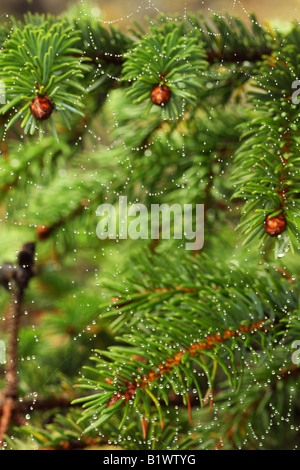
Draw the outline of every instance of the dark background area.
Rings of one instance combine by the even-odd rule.
[[[157,12],[160,11],[173,13],[177,12],[183,14],[185,9],[188,11],[193,11],[202,10],[206,15],[213,11],[223,13],[225,12],[232,13],[242,17],[252,11],[256,13],[260,21],[264,20],[285,22],[296,19],[300,19],[300,0],[245,0],[241,1],[237,0],[163,0],[156,1],[140,0],[93,0],[92,4],[101,8],[103,18],[108,21],[113,21],[118,20],[119,26],[133,18],[141,20],[146,16],[156,16]],[[11,14],[20,15],[29,10],[36,12],[48,12],[54,14],[60,13],[66,9],[66,7],[79,2],[75,0],[1,0],[0,7],[0,15]]]

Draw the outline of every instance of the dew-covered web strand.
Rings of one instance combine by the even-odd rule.
[[[250,16],[246,10],[243,6],[241,1],[234,0],[231,15],[228,22],[228,30],[230,27],[231,22],[234,14],[234,10],[237,3],[239,4],[245,14],[249,17],[251,21],[253,21]],[[280,341],[278,341],[278,345],[282,344],[283,346],[286,337],[288,334],[288,325],[285,333]],[[232,255],[233,260],[236,256],[237,251],[239,248],[239,238],[237,238],[237,244],[235,250]],[[224,36],[222,47],[222,51],[224,51],[226,47],[226,33]],[[268,434],[271,426],[272,415],[270,421],[266,430],[265,434]],[[265,438],[265,435],[262,435],[260,439],[259,446],[260,447],[262,446],[262,442]],[[227,279],[227,286],[230,287],[231,276],[229,275]],[[272,361],[271,357],[268,364],[266,360],[266,367],[271,367]],[[245,365],[253,374],[253,368],[252,370],[251,365],[245,364]],[[243,443],[245,447],[248,441],[246,437]],[[260,81],[255,76],[255,78],[259,85],[260,85]],[[265,386],[266,388],[270,385],[266,382]],[[269,406],[272,407],[272,403],[269,403]],[[280,368],[284,368],[284,364],[280,367]],[[247,76],[254,79],[251,75]],[[278,54],[278,58],[280,54],[280,50]],[[222,58],[221,64],[224,62]],[[228,206],[229,211],[231,206]],[[237,144],[236,148],[240,145]],[[258,437],[255,436],[257,441]],[[220,195],[223,197],[225,195]],[[274,266],[274,270],[276,269]],[[253,433],[251,429],[252,435]],[[213,111],[213,109],[210,110]],[[247,435],[248,437],[248,432]]]
[[[21,402],[25,399],[32,399],[32,405],[29,412],[26,415],[24,420],[21,424],[25,425],[29,424],[30,416],[34,410],[36,401],[38,400],[38,394],[35,392],[31,392],[26,396],[24,396],[18,400]],[[142,2],[136,11],[131,13],[124,18],[120,18],[112,21],[106,21],[98,19],[101,23],[107,24],[111,24],[116,23],[122,21],[128,20],[133,17],[135,13],[140,13],[145,2]],[[47,380],[43,385],[43,387],[47,386],[48,381],[59,371],[61,366],[69,360],[73,355],[71,352],[68,357],[51,373]],[[98,68],[95,72],[92,82],[90,86],[92,86],[93,81],[99,74],[103,74],[105,73],[107,77],[116,81],[120,81],[118,77],[114,77],[101,70],[101,64],[99,64]],[[92,130],[87,129],[88,133],[93,136],[93,137],[97,143],[103,139],[99,136]],[[73,337],[73,341],[75,341],[86,331],[86,327],[79,333]],[[92,341],[94,337],[91,337],[83,343],[85,345]],[[38,187],[42,189],[42,186],[32,182],[27,181],[28,184],[33,184]],[[88,324],[95,323],[98,319],[98,315],[94,320],[90,320]],[[78,21],[86,15],[85,9],[82,13],[82,17],[78,18]],[[73,143],[75,147],[79,144],[80,136],[77,142]],[[57,230],[70,230],[72,229],[59,228]],[[116,277],[119,273],[118,266],[115,275]],[[102,256],[105,256],[104,249],[102,247]],[[85,52],[81,57],[80,61],[82,61],[85,55]],[[11,438],[13,439],[16,433],[12,433]],[[23,150],[22,149],[22,144],[20,144],[19,151]],[[35,340],[38,342],[39,340],[37,336],[35,336]],[[39,145],[39,140],[37,140],[35,145]],[[91,32],[90,37],[94,43]],[[150,6],[145,6],[146,11]],[[111,151],[107,146],[106,151]],[[31,309],[31,313],[35,311],[35,309]],[[6,132],[4,133],[4,140],[6,136]],[[47,304],[43,307],[47,309]],[[127,187],[125,182],[124,189]],[[4,15],[8,18],[9,18],[9,15]],[[111,146],[112,150],[114,147],[112,144]],[[94,233],[89,235],[94,236]],[[16,221],[15,223],[17,226],[18,224]],[[35,329],[34,325],[31,326]],[[109,98],[109,92],[108,94],[108,100]],[[26,314],[29,312],[23,312]],[[95,333],[93,336],[96,337]],[[83,9],[85,8],[83,4]],[[14,30],[12,29],[10,33]],[[81,98],[79,96],[78,100]],[[5,443],[4,447],[7,445]],[[117,175],[114,177],[117,178]],[[76,262],[76,259],[73,260]],[[96,144],[95,147],[96,150]]]
[[[226,47],[226,41],[225,43],[226,39],[226,36],[224,39],[223,49],[224,48]],[[130,148],[132,149],[128,149],[128,150],[133,151],[137,149]],[[230,281],[230,278],[228,278],[228,281]],[[55,374],[55,371],[52,373]],[[108,149],[107,149],[108,151],[110,150]],[[245,444],[247,442],[246,440]],[[234,4],[236,3],[235,1]],[[125,146],[125,143],[124,144]]]

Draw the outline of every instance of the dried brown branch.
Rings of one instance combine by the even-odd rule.
[[[23,310],[23,302],[24,292],[31,278],[34,274],[34,261],[35,243],[28,243],[23,246],[18,255],[18,261],[16,266],[5,263],[2,272],[2,285],[11,292],[11,306],[7,315],[6,321],[8,337],[7,356],[5,380],[5,387],[3,395],[4,403],[2,409],[2,415],[0,423],[0,447],[3,446],[5,435],[9,427],[16,404],[18,392],[18,372],[17,368],[18,360],[18,351],[19,331],[20,321]],[[5,269],[8,265],[9,269]]]
[[[4,436],[9,426],[15,405],[18,391],[18,374],[17,370],[18,350],[18,338],[20,319],[22,312],[23,289],[17,289],[17,292],[12,292],[12,303],[8,313],[7,320],[8,341],[6,373],[5,378],[4,403],[2,411],[2,416],[0,424],[0,446],[2,446],[4,442]]]

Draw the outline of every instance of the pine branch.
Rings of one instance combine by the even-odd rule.
[[[293,249],[297,246],[298,231],[296,221],[299,209],[298,197],[300,188],[298,175],[299,171],[297,126],[298,116],[297,106],[293,104],[290,91],[295,76],[299,76],[299,67],[296,59],[298,46],[300,42],[299,31],[293,37],[295,42],[284,46],[280,54],[280,60],[275,53],[272,61],[266,60],[263,65],[256,83],[257,89],[253,94],[252,103],[255,108],[255,114],[244,133],[244,141],[235,156],[235,169],[233,175],[233,179],[236,186],[235,197],[244,199],[243,220],[240,226],[246,236],[245,243],[258,236],[264,243],[269,236],[279,237],[276,243],[280,244],[280,238]]]
[[[23,119],[21,125],[26,133],[34,134],[35,130],[39,129],[41,137],[43,130],[43,121],[49,120],[55,137],[58,137],[51,116],[56,107],[65,121],[69,123],[72,113],[83,115],[81,97],[75,94],[74,91],[83,93],[85,91],[79,82],[87,66],[83,64],[83,60],[75,58],[74,54],[83,54],[80,50],[74,49],[74,44],[78,37],[78,32],[72,30],[63,22],[53,24],[47,21],[37,26],[29,24],[21,28],[16,28],[0,52],[0,61],[1,71],[0,78],[6,85],[7,104],[1,107],[1,115],[10,112],[10,116],[5,126],[5,134],[17,120]]]
[[[143,39],[135,49],[126,55],[126,61],[123,70],[123,80],[132,84],[128,90],[128,96],[132,99],[134,103],[140,103],[147,99],[149,100],[148,110],[153,105],[158,105],[166,109],[166,117],[174,119],[179,115],[182,116],[184,112],[182,102],[185,101],[194,106],[194,95],[191,93],[201,87],[201,76],[206,68],[206,64],[204,60],[204,54],[201,47],[197,44],[194,38],[187,38],[181,37],[179,29],[175,28],[172,33],[169,33],[165,36],[160,33],[157,37],[147,36]]]
[[[249,354],[261,356],[259,352],[271,349],[276,337],[286,332],[285,318],[292,320],[285,307],[288,289],[276,275],[267,276],[267,284],[275,282],[276,288],[270,288],[270,293],[276,292],[276,297],[266,295],[266,273],[257,275],[255,285],[244,272],[235,272],[236,278],[231,279],[232,287],[224,285],[221,269],[214,269],[214,275],[202,256],[200,260],[193,260],[193,268],[187,262],[186,273],[183,269],[184,264],[181,259],[179,276],[185,279],[185,285],[178,282],[180,288],[152,288],[151,297],[146,291],[136,295],[138,302],[121,306],[113,327],[118,328],[122,323],[123,331],[122,341],[129,346],[116,346],[107,351],[96,351],[97,356],[92,359],[97,363],[96,369],[88,366],[89,376],[82,379],[81,388],[96,390],[95,394],[75,401],[75,403],[85,402],[82,419],[89,421],[90,412],[99,414],[94,426],[102,426],[128,402],[124,416],[128,414],[132,406],[138,408],[146,400],[148,408],[151,402],[159,407],[159,400],[163,399],[168,406],[167,387],[173,389],[176,395],[182,395],[184,404],[191,410],[188,392],[191,387],[197,388],[200,403],[204,405],[214,391],[215,370],[222,370],[233,388],[241,387],[239,371],[245,359],[245,347]],[[171,262],[169,257],[164,272],[164,264],[160,255],[158,275],[168,283],[167,278],[174,284],[178,259],[174,262],[174,268],[170,277]],[[146,286],[148,282],[145,270],[146,260],[141,260],[143,267],[143,273],[139,274],[135,263],[135,278],[130,278],[131,291],[139,284]],[[205,397],[199,379],[201,369],[207,381],[207,389]],[[161,279],[154,277],[153,258],[148,270],[155,283],[162,285]],[[288,294],[295,298],[291,303],[289,313],[297,306],[294,285]],[[131,300],[136,298],[128,290],[127,284],[123,285],[124,291]],[[297,337],[290,324],[287,332],[290,338]],[[187,274],[193,279],[193,283],[187,283]],[[109,317],[114,314],[110,311],[101,317]],[[244,288],[245,283],[249,286],[247,294]],[[99,382],[99,374],[105,380]],[[163,416],[159,417],[163,427]],[[195,363],[196,369],[192,367],[190,363]],[[240,299],[237,305],[235,298]],[[128,334],[123,332],[126,327]],[[124,317],[124,313],[130,316]]]

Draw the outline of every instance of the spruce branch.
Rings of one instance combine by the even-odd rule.
[[[202,76],[206,68],[203,50],[192,37],[180,37],[180,30],[176,28],[165,36],[160,33],[156,37],[146,36],[135,48],[125,55],[126,60],[124,65],[122,79],[129,83],[128,96],[137,104],[149,99],[148,111],[154,103],[163,106],[166,111],[166,116],[173,119],[183,114],[182,101],[195,105],[193,93],[201,86]]]
[[[215,15],[207,22],[200,14],[150,19],[148,29],[136,24],[131,36],[104,24],[82,5],[62,17],[27,14],[23,21],[12,20],[13,28],[0,27],[0,80],[4,80],[8,93],[1,118],[1,218],[15,227],[4,224],[3,253],[15,237],[34,230],[39,241],[52,238],[39,246],[44,263],[38,281],[26,292],[32,299],[28,320],[21,323],[25,290],[35,270],[31,262],[4,263],[0,272],[0,283],[12,296],[12,309],[7,316],[9,342],[5,389],[0,401],[0,435],[10,449],[78,449],[110,442],[124,449],[235,449],[292,444],[299,421],[299,366],[292,364],[292,348],[300,334],[298,260],[288,257],[273,266],[265,253],[266,267],[256,252],[240,247],[232,235],[242,205],[245,242],[261,238],[267,249],[275,238],[281,256],[286,242],[298,250],[299,182],[297,107],[292,105],[291,82],[300,76],[297,51],[300,43],[299,28],[295,25],[287,35],[260,25],[253,15],[249,24],[234,17]],[[115,247],[94,237],[97,205],[103,201],[117,205],[119,195],[127,195],[129,203],[197,203],[206,203],[205,227],[209,235],[204,251],[194,257],[180,251],[177,240],[166,240],[149,245],[153,252],[145,253],[146,242],[123,241]],[[39,142],[29,136],[20,145],[20,124],[28,135],[50,129],[60,142],[51,137]],[[52,241],[62,263],[51,262],[49,250]],[[31,425],[22,426],[21,413],[32,411]],[[8,436],[14,424],[20,426],[13,439]],[[99,258],[99,248],[113,255]],[[17,371],[17,356],[23,366]],[[85,364],[79,380],[77,371]]]
[[[166,35],[175,29],[179,30],[181,36],[187,35],[196,36],[198,40],[202,43],[206,52],[206,60],[212,64],[228,62],[230,63],[257,62],[261,60],[264,55],[270,55],[272,51],[278,44],[281,38],[281,34],[277,31],[273,30],[269,27],[262,26],[254,13],[249,14],[250,24],[245,22],[241,18],[234,16],[212,14],[208,21],[200,10],[198,13],[188,13],[185,18],[179,15],[172,17],[160,13],[156,18],[147,18],[148,28],[151,35],[156,35],[161,34]],[[147,33],[145,29],[138,22],[133,22],[133,27],[129,28],[131,32],[140,42]],[[221,46],[225,44],[225,48]]]
[[[39,25],[28,24],[22,28],[16,28],[0,52],[0,79],[6,84],[7,104],[1,107],[1,114],[11,113],[5,125],[5,133],[17,120],[21,121],[21,125],[25,133],[34,134],[37,128],[42,136],[43,121],[49,119],[55,137],[57,137],[51,114],[56,109],[68,125],[73,113],[83,115],[82,110],[83,105],[81,96],[86,92],[79,82],[83,75],[83,71],[88,67],[84,63],[84,59],[76,58],[74,54],[82,55],[82,51],[73,47],[78,38],[78,32],[71,30],[63,21],[53,24],[46,21]]]
[[[272,61],[268,59],[264,61],[256,82],[256,89],[252,95],[252,103],[255,108],[255,113],[252,120],[244,129],[244,140],[235,156],[235,168],[233,174],[233,181],[236,186],[234,197],[244,199],[245,203],[243,210],[241,227],[246,236],[245,243],[258,236],[264,243],[268,237],[267,223],[281,216],[284,223],[281,231],[286,231],[279,239],[287,240],[292,250],[296,247],[298,235],[297,218],[299,210],[299,170],[297,124],[298,120],[298,112],[297,105],[293,104],[290,90],[295,77],[299,75],[299,67],[296,59],[299,36],[299,31],[293,37],[295,44],[291,42],[282,48],[280,61],[275,52]],[[281,235],[280,231],[268,231],[271,236]]]
[[[290,344],[296,333],[291,325],[286,330],[285,319],[291,320],[291,312],[297,305],[295,286],[288,287],[288,282],[283,282],[279,274],[270,276],[262,272],[250,281],[245,272],[235,272],[236,278],[231,279],[232,286],[225,286],[221,270],[217,273],[204,263],[204,258],[193,260],[193,269],[188,262],[184,272],[182,259],[177,274],[178,259],[171,265],[169,256],[165,268],[160,256],[156,279],[153,256],[149,268],[149,280],[145,272],[146,260],[142,259],[143,273],[139,273],[136,265],[134,275],[130,280],[131,291],[138,286],[149,286],[149,281],[159,285],[159,289],[152,287],[151,293],[143,292],[136,294],[129,292],[126,284],[122,286],[130,303],[120,304],[115,323],[110,324],[117,329],[122,325],[123,335],[120,339],[126,346],[114,346],[108,351],[96,351],[96,367],[87,367],[88,375],[78,386],[96,391],[94,395],[75,400],[74,404],[85,403],[82,418],[88,422],[92,412],[97,415],[95,426],[104,426],[111,416],[122,411],[125,405],[124,416],[128,414],[132,406],[137,408],[145,402],[155,405],[160,413],[160,399],[168,406],[169,402],[167,390],[173,390],[176,395],[182,395],[184,404],[188,407],[191,420],[190,388],[196,388],[202,406],[212,401],[216,371],[221,369],[234,389],[241,387],[239,372],[247,355],[259,355],[267,349],[272,349],[278,335],[288,334]],[[184,284],[178,280],[179,289],[164,287],[176,277],[184,279]],[[276,292],[276,296],[267,296],[265,291],[266,279],[269,286],[274,283],[269,293]],[[206,378],[206,391],[199,382],[200,370]],[[288,291],[291,301],[289,311],[285,308]],[[109,312],[102,314],[102,318],[109,318],[117,313]],[[170,278],[170,266],[174,269]],[[159,416],[163,427],[163,416]],[[194,280],[188,283],[188,277]],[[243,286],[248,285],[247,291]]]

